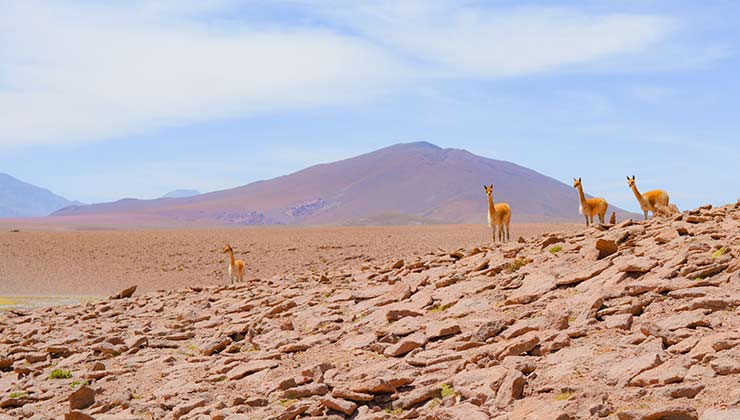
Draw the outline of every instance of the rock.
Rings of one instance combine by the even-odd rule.
[[[351,416],[357,409],[357,404],[353,402],[341,399],[330,397],[324,397],[319,400],[321,404],[329,409],[341,412],[349,416]]]
[[[646,273],[650,271],[658,265],[657,261],[651,258],[647,257],[623,256],[614,261],[615,266],[619,272],[634,273]]]
[[[432,399],[440,396],[441,388],[435,385],[415,389],[407,393],[400,395],[398,400],[393,403],[394,407],[398,407],[403,409],[407,409]]]
[[[576,272],[576,273],[565,276],[557,280],[555,284],[558,286],[569,286],[578,284],[591,279],[605,271],[611,264],[611,262],[604,260],[596,263],[585,269]]]
[[[332,396],[337,398],[359,402],[368,402],[373,400],[374,395],[365,393],[355,392],[348,389],[338,388],[334,388],[332,391]]]
[[[668,406],[670,407],[653,408],[643,411],[625,411],[616,413],[619,420],[698,420],[698,417],[696,409],[692,407],[676,406]]]
[[[461,329],[459,323],[449,322],[433,322],[427,325],[426,331],[426,335],[430,340],[443,337],[447,337],[453,335],[461,333]]]
[[[613,364],[607,371],[607,384],[611,385],[622,384],[623,386],[629,383],[636,376],[643,372],[656,367],[663,363],[659,353],[650,353],[640,356],[629,358]]]
[[[633,318],[632,314],[621,314],[617,315],[613,315],[605,318],[605,322],[608,329],[618,329],[629,330],[631,327]]]
[[[711,367],[718,375],[727,375],[736,374],[740,373],[740,361],[729,357],[720,357],[709,362]]]
[[[367,394],[390,394],[396,392],[396,387],[390,382],[384,378],[376,378],[378,377],[369,379],[365,382],[360,384],[356,384],[351,386],[351,390],[355,392]]]
[[[674,359],[666,362],[655,368],[644,371],[633,378],[629,381],[629,385],[642,387],[653,386],[664,386],[669,384],[681,382],[685,378],[688,373],[689,364],[679,359]]]
[[[709,325],[709,322],[704,314],[702,310],[696,310],[694,311],[686,312],[671,316],[657,322],[657,325],[661,328],[669,331],[673,331],[682,328],[692,328]]]
[[[319,396],[327,394],[329,391],[328,385],[321,383],[313,383],[305,385],[288,389],[281,394],[281,398],[292,399],[304,398],[312,396]]]
[[[526,380],[522,372],[515,370],[511,370],[505,378],[498,390],[496,397],[496,405],[501,408],[509,406],[516,400],[522,397]]]
[[[383,354],[389,357],[399,357],[417,348],[424,346],[427,342],[427,338],[425,334],[421,333],[415,333],[401,339],[399,342],[386,348]]]
[[[666,388],[663,392],[663,394],[671,398],[688,398],[690,399],[696,397],[701,391],[705,389],[706,385],[698,383],[693,384],[684,384],[678,385],[671,387]]]
[[[509,325],[514,321],[510,319],[496,319],[498,320],[490,321],[486,322],[482,325],[473,333],[472,340],[482,342],[486,341],[489,338],[497,336],[500,333]]]
[[[607,257],[617,252],[618,251],[618,247],[617,243],[613,240],[605,239],[601,238],[596,240],[595,244],[595,248],[599,251],[598,259],[602,259]]]
[[[71,394],[68,399],[70,404],[70,410],[84,409],[94,404],[95,400],[95,396],[96,392],[88,386],[83,385]]]
[[[0,370],[5,370],[10,369],[13,365],[13,360],[9,358],[0,357]]]
[[[732,409],[708,409],[701,415],[700,420],[735,420],[740,419],[740,408],[734,408]]]
[[[393,321],[397,321],[405,317],[418,317],[424,315],[417,310],[413,309],[409,307],[396,307],[398,308],[389,309],[386,313],[386,319],[391,322]]]
[[[227,337],[219,337],[212,340],[205,344],[201,350],[201,353],[206,356],[210,356],[223,350],[232,342],[231,338]]]
[[[463,401],[462,403],[458,404],[453,407],[441,407],[437,408],[433,411],[432,418],[436,420],[490,420],[491,418],[488,414],[472,404]]]
[[[227,378],[231,380],[237,380],[245,377],[246,376],[259,371],[276,367],[280,364],[273,360],[254,360],[237,366],[233,369],[227,373]]]
[[[468,370],[457,373],[452,379],[452,385],[456,392],[475,405],[480,406],[484,404],[489,400],[495,399],[496,394],[508,373],[507,369],[501,366],[495,366],[489,368]]]
[[[124,299],[129,298],[133,295],[137,288],[136,284],[123,290],[117,294],[111,297],[111,299]]]
[[[200,398],[194,398],[196,399],[189,400],[176,405],[172,410],[172,415],[174,419],[178,419],[184,416],[189,413],[195,409],[200,407],[204,407],[208,402],[206,399]]]
[[[532,331],[514,339],[509,342],[501,353],[496,357],[500,360],[510,356],[517,356],[528,352],[535,348],[540,343],[539,335],[536,331]]]
[[[88,415],[81,411],[77,410],[73,410],[68,413],[65,414],[64,419],[67,420],[95,420],[95,418],[89,415]]]

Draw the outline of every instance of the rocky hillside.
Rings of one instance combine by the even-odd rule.
[[[398,144],[345,160],[313,166],[291,174],[230,189],[184,198],[149,200],[126,199],[111,203],[69,207],[54,213],[55,219],[74,218],[75,222],[106,219],[115,221],[135,217],[139,225],[173,222],[189,225],[368,225],[454,223],[485,223],[488,203],[482,185],[495,184],[494,199],[498,202],[506,201],[513,207],[513,223],[583,221],[578,211],[578,194],[571,186],[527,168],[505,161],[490,159],[459,149],[444,149],[427,142]],[[635,216],[611,205],[609,212],[616,211],[619,221]]]
[[[0,319],[0,418],[135,419],[292,419],[557,420],[599,418],[626,420],[720,420],[740,418],[740,316],[740,209],[704,207],[669,219],[595,227],[578,233],[552,234],[513,243],[453,251],[436,251],[414,261],[390,261],[289,278],[282,276],[246,284],[129,296],[131,290],[105,301],[77,306],[6,312]]]

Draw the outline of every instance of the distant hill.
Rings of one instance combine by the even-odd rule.
[[[229,225],[297,224],[304,225],[337,224],[449,223],[483,223],[486,219],[487,204],[483,185],[493,183],[495,187],[494,200],[509,202],[513,209],[513,222],[560,221],[581,221],[577,193],[571,186],[513,163],[481,157],[461,149],[444,149],[426,142],[399,144],[341,161],[313,166],[292,174],[235,188],[184,198],[149,200],[127,200],[81,207],[72,207],[59,211],[54,215],[114,215],[143,217],[191,223],[207,223]],[[617,209],[620,218],[633,215]]]
[[[160,198],[184,198],[196,196],[202,194],[198,191],[193,189],[179,189],[168,192]]]
[[[19,180],[5,173],[0,173],[0,217],[6,218],[19,217],[34,217],[45,216],[74,203],[66,199],[47,190]]]

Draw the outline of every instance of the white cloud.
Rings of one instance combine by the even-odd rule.
[[[255,22],[244,19],[211,19],[213,14],[222,16],[241,3],[228,0],[206,2],[166,0],[104,3],[35,1],[0,1],[3,12],[0,23],[0,147],[92,141],[143,133],[169,126],[290,109],[365,101],[413,81],[468,77],[509,77],[555,70],[561,67],[648,49],[670,34],[671,20],[657,16],[625,15],[592,16],[571,10],[530,8],[499,12],[457,7],[446,1],[339,2],[308,3],[303,13],[321,15],[322,24],[290,25],[282,21]]]
[[[0,75],[0,115],[4,116],[0,129],[0,145],[65,142],[128,135],[164,126],[288,108],[305,107],[363,99],[398,81],[404,67],[364,41],[317,29],[253,30],[249,27],[220,30],[185,20],[167,21],[156,15],[143,14],[142,10],[103,9],[94,7],[68,10],[40,3],[11,3],[0,25]]]
[[[490,77],[516,76],[553,70],[567,65],[590,62],[611,56],[642,51],[664,39],[672,32],[674,25],[672,19],[660,16],[629,14],[590,15],[573,9],[524,7],[506,11],[455,6],[455,2],[440,0],[414,0],[402,2],[388,0],[360,6],[354,5],[343,8],[335,4],[325,12],[343,20],[346,24],[382,44],[407,54],[413,58],[439,66],[442,72],[451,77],[469,76]]]

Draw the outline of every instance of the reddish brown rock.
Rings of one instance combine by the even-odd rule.
[[[84,409],[94,404],[95,400],[95,396],[96,392],[92,388],[83,385],[71,394],[68,399],[69,400],[70,410]]]

